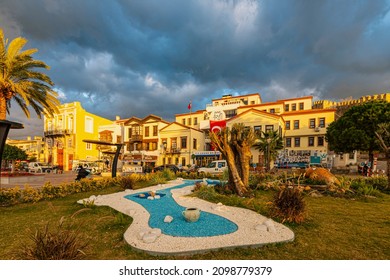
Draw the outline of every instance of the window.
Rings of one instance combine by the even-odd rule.
[[[197,139],[194,138],[193,141],[193,149],[197,149]]]
[[[315,128],[315,119],[313,118],[309,120],[309,128]]]
[[[314,137],[309,137],[308,140],[308,146],[314,146]]]
[[[128,131],[128,137],[131,138],[132,136],[132,128],[129,128]]]
[[[285,129],[288,130],[290,130],[290,121],[286,121],[285,125]]]
[[[198,123],[198,118],[196,116],[194,119],[194,125],[197,125]]]
[[[299,129],[299,120],[294,120],[294,129]]]
[[[184,157],[182,157],[182,159],[181,163],[183,167],[186,166],[186,158]]]
[[[228,110],[224,112],[226,113],[225,114],[226,118],[231,118],[237,115],[237,110]]]
[[[289,104],[285,104],[285,111],[288,112],[290,107]]]
[[[270,113],[275,113],[275,109],[273,107],[271,110],[270,108]]]
[[[177,138],[171,138],[171,149],[177,149]]]
[[[272,125],[266,125],[265,127],[265,131],[268,132],[273,131],[274,130],[274,126]]]
[[[149,137],[149,126],[148,126],[146,127],[145,128],[145,137]]]
[[[285,143],[286,147],[291,147],[291,138],[289,137],[287,138],[286,139],[286,145]]]
[[[158,134],[158,126],[156,125],[154,126],[153,127],[153,136],[157,136]]]
[[[72,139],[68,139],[68,146],[69,148],[72,147]]]
[[[296,111],[296,104],[294,104],[296,103],[292,104],[292,111]]]
[[[325,118],[319,118],[319,127],[324,128],[325,126]]]
[[[299,110],[304,110],[304,103],[302,102],[300,103],[299,104]]]
[[[187,147],[187,137],[181,137],[181,149],[186,149]]]
[[[89,133],[93,133],[93,118],[89,117],[85,117],[85,132]]]
[[[182,120],[182,124],[185,125],[186,125],[186,121],[184,117]]]
[[[188,118],[188,125],[191,126],[192,125],[192,121],[191,118]]]
[[[319,136],[318,139],[318,146],[324,146],[324,137],[323,136]]]
[[[294,139],[295,147],[300,147],[300,137],[295,137]]]
[[[254,129],[255,135],[260,136],[261,134],[262,126],[261,125],[259,126],[254,126]]]
[[[349,156],[348,156],[350,160],[353,160],[354,158],[354,152],[349,153]]]
[[[92,144],[90,143],[86,143],[86,150],[92,150]]]

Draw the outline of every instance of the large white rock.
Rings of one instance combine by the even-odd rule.
[[[143,242],[146,243],[151,243],[155,242],[158,236],[156,234],[150,233],[148,233],[144,235],[142,239]]]
[[[137,234],[138,239],[142,240],[145,234],[147,234],[150,232],[147,230],[140,230],[142,231],[138,232],[138,236]]]
[[[258,224],[260,225],[256,225],[255,228],[256,230],[266,232],[268,229],[266,225],[264,224]]]
[[[266,227],[267,225],[267,228],[268,232],[275,233],[276,231],[273,220],[272,219],[268,219],[263,223]]]
[[[168,215],[164,218],[164,222],[167,223],[171,223],[173,221],[173,217]]]
[[[159,228],[154,228],[148,233],[155,234],[156,236],[160,236],[162,233],[161,229]]]

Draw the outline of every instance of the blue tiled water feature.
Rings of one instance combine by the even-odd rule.
[[[164,234],[173,236],[186,237],[207,237],[228,234],[234,232],[238,229],[237,225],[231,221],[223,217],[208,212],[202,211],[201,212],[199,220],[195,222],[187,222],[183,217],[182,212],[186,208],[178,205],[172,196],[171,190],[173,189],[182,188],[194,184],[194,181],[184,181],[184,183],[174,187],[161,190],[158,190],[156,194],[160,195],[160,199],[154,200],[145,199],[148,195],[147,193],[143,192],[125,196],[128,199],[140,204],[150,213],[149,226],[152,228],[160,228]],[[165,223],[164,219],[167,215],[172,216],[174,220],[170,223]],[[213,184],[217,181],[208,181],[210,185]]]

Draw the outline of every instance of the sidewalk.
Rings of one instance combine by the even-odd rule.
[[[26,185],[37,188],[42,186],[45,182],[49,182],[53,185],[58,185],[65,182],[70,182],[74,181],[77,175],[77,174],[71,171],[65,171],[63,174],[47,173],[44,174],[45,178],[43,183],[30,183]],[[13,184],[2,184],[1,183],[0,188],[10,188],[18,186],[18,187],[23,188],[25,188],[24,183],[20,184],[15,183]]]

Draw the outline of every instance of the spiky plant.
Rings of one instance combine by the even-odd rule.
[[[80,240],[79,234],[77,230],[64,229],[64,224],[62,218],[57,228],[57,229],[53,231],[49,229],[49,225],[47,223],[43,229],[38,229],[29,236],[32,242],[31,244],[25,244],[19,253],[19,258],[31,260],[72,260],[83,259],[86,255],[83,250],[87,247],[86,243]]]
[[[302,223],[305,218],[306,205],[301,191],[296,187],[292,186],[288,186],[281,189],[275,194],[272,206],[271,212],[273,216],[280,219],[282,223],[285,222]]]

